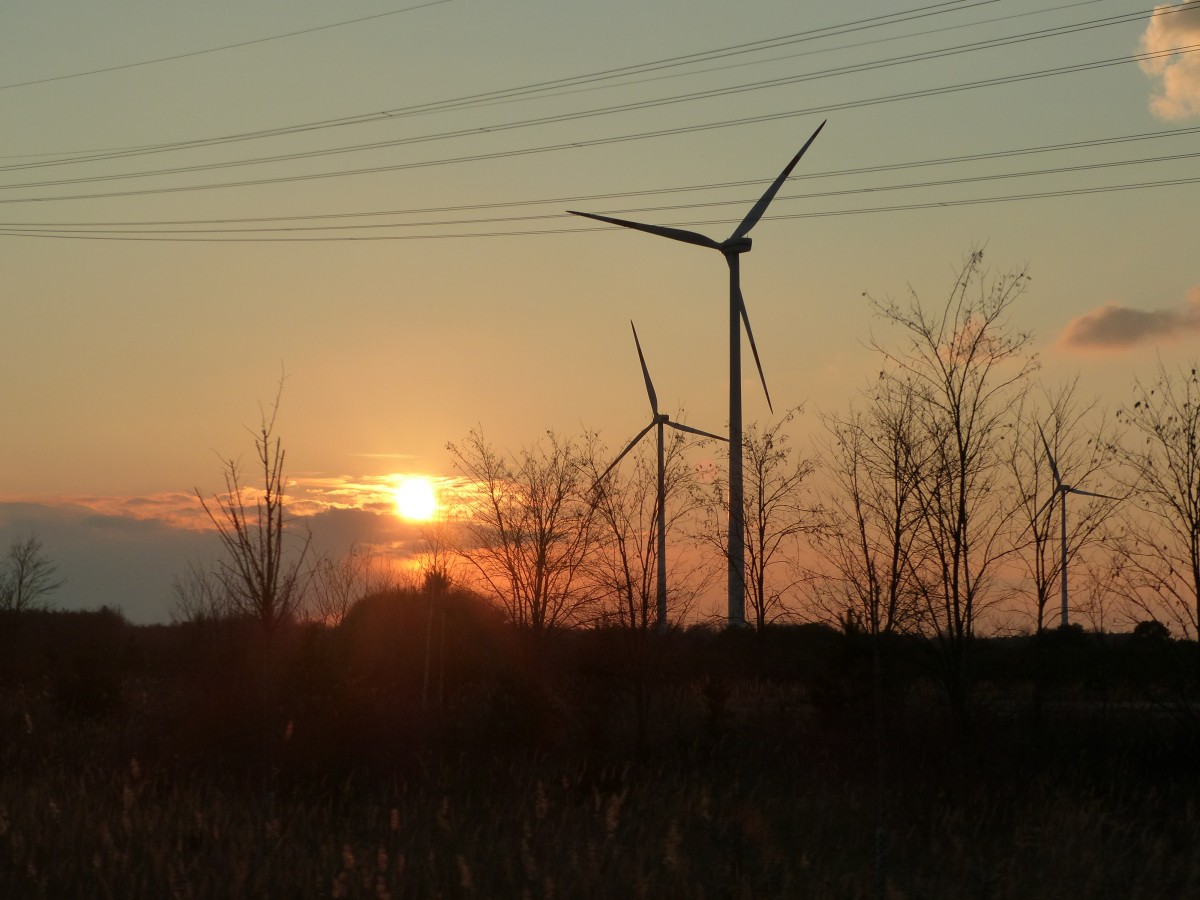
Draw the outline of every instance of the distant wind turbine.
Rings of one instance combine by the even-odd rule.
[[[1061,626],[1066,627],[1069,622],[1067,562],[1067,538],[1066,495],[1071,494],[1115,500],[1120,498],[1084,490],[1067,484],[1063,482],[1053,454],[1043,431],[1039,423],[1038,430],[1048,458],[1055,486],[1051,496],[1039,510],[1035,519],[1050,506],[1060,494],[1062,499],[1060,540],[1061,546]]]
[[[657,429],[657,560],[656,583],[656,627],[659,632],[664,632],[667,626],[666,558],[665,554],[666,538],[664,427],[722,441],[729,439],[672,420],[668,415],[659,411],[657,398],[633,321],[630,322],[652,412],[652,420],[626,446],[596,482],[600,485],[620,462],[651,429]]]
[[[784,182],[825,125],[824,120],[753,207],[727,240],[720,242],[698,233],[674,227],[651,225],[600,215],[569,210],[573,214],[719,251],[725,257],[729,270],[729,328],[730,340],[729,363],[730,380],[729,397],[729,428],[730,432],[729,475],[728,618],[730,627],[745,625],[745,544],[743,468],[742,463],[741,342],[740,326],[743,322],[769,407],[773,410],[740,286],[740,255],[750,251],[752,243],[749,233],[762,217]]]

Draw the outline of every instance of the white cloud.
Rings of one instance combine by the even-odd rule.
[[[1192,3],[1155,6],[1155,12],[1141,38],[1141,52],[1163,54],[1140,62],[1142,70],[1158,79],[1158,86],[1151,98],[1150,109],[1159,119],[1178,120],[1200,115],[1200,49],[1167,52],[1175,49],[1200,46],[1200,4]]]

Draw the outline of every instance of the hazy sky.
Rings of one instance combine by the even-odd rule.
[[[726,273],[719,254],[565,216],[566,207],[694,228],[722,239],[822,119],[829,123],[755,232],[742,283],[776,408],[838,408],[871,372],[869,295],[943,296],[963,255],[978,244],[999,270],[1028,264],[1034,278],[1016,323],[1035,332],[1047,383],[1079,375],[1081,391],[1122,403],[1135,375],[1196,354],[1200,332],[1200,267],[1195,210],[1200,200],[1200,7],[1149,18],[1154,5],[1130,0],[965,0],[959,3],[658,0],[569,3],[529,0],[213,2],[202,4],[10,0],[0,7],[0,376],[0,542],[36,530],[70,581],[58,598],[64,606],[118,603],[138,621],[164,617],[170,576],[212,539],[176,525],[196,510],[190,491],[221,486],[220,456],[250,455],[260,402],[272,399],[281,369],[288,373],[279,421],[291,473],[323,503],[344,483],[377,486],[397,472],[450,473],[445,445],[479,424],[499,447],[519,448],[549,428],[570,434],[592,427],[617,447],[645,422],[645,398],[627,323],[635,318],[664,409],[685,408],[693,425],[718,430],[726,420]],[[387,517],[348,511],[324,516],[330,541],[365,537]],[[769,413],[747,369],[747,420]]]

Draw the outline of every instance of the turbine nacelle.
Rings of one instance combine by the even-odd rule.
[[[726,256],[745,253],[750,251],[752,247],[752,239],[747,236],[739,238],[731,238],[719,245],[719,250]]]

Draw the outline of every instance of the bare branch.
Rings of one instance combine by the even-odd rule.
[[[34,535],[12,540],[5,558],[0,565],[0,611],[21,613],[42,607],[42,599],[62,586],[64,581],[56,575],[57,567],[45,554],[41,540]]]
[[[1200,379],[1195,362],[1189,367],[1170,372],[1160,361],[1154,382],[1149,387],[1139,380],[1135,382],[1134,402],[1117,413],[1129,431],[1118,449],[1125,468],[1125,485],[1136,508],[1141,512],[1138,522],[1119,531],[1113,541],[1120,577],[1118,583],[1128,599],[1154,618],[1165,616],[1174,622],[1177,630],[1194,640],[1200,633]]]
[[[584,575],[584,566],[593,536],[593,508],[586,498],[590,485],[581,467],[578,447],[548,431],[545,443],[526,448],[510,460],[500,455],[476,428],[459,444],[447,445],[457,467],[470,483],[472,494],[464,499],[469,511],[463,523],[459,553],[473,571],[479,588],[497,600],[514,625],[537,632],[582,620],[596,596]]]
[[[261,486],[253,489],[243,483],[238,460],[230,459],[224,462],[225,492],[207,499],[198,488],[194,492],[215,527],[225,552],[218,566],[218,575],[233,613],[258,621],[266,634],[272,633],[282,624],[295,618],[302,610],[309,574],[305,568],[311,537],[306,534],[293,546],[286,510],[285,454],[281,441],[274,433],[283,379],[270,410],[262,409],[259,429],[255,436],[255,447]]]

